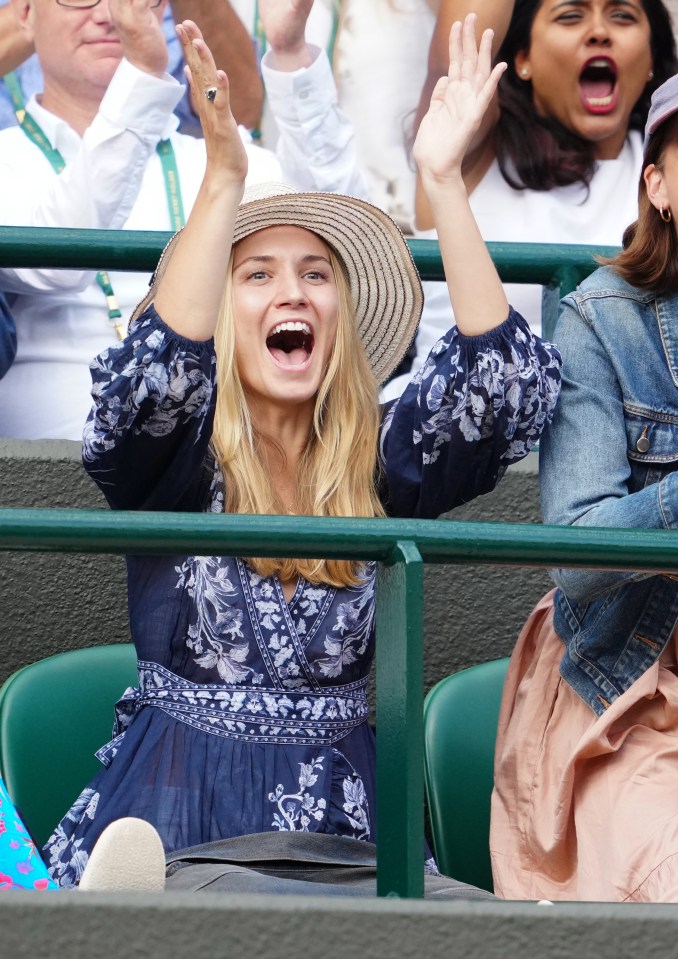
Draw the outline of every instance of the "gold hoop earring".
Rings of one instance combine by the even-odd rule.
[[[669,224],[672,220],[672,211],[668,208],[661,207],[659,211],[662,221]]]

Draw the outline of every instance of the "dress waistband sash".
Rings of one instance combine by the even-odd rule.
[[[106,767],[110,764],[135,714],[144,706],[158,707],[175,719],[202,731],[227,738],[262,743],[277,743],[307,745],[322,743],[331,744],[344,737],[349,731],[365,722],[368,716],[366,692],[367,679],[340,691],[317,692],[222,685],[195,684],[154,663],[139,661],[139,687],[129,687],[115,706],[114,738],[95,754]]]

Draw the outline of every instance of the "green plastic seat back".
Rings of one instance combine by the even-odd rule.
[[[424,703],[425,775],[434,850],[439,868],[444,874],[491,891],[493,887],[489,850],[490,799],[493,786],[494,750],[501,697],[509,659],[499,659],[466,669],[441,680],[429,693]]]
[[[114,705],[126,688],[137,683],[135,650],[131,644],[116,644],[65,652],[24,667],[10,676],[0,690],[0,773],[12,798],[36,843],[41,846],[90,779],[102,768],[93,753],[110,739],[114,720]]]

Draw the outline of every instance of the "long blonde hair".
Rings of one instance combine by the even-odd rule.
[[[319,516],[371,517],[385,515],[376,491],[378,429],[379,425],[378,388],[358,334],[348,281],[340,260],[330,248],[330,260],[337,288],[338,318],[336,338],[328,366],[315,401],[312,428],[297,471],[297,505],[301,514]],[[225,481],[225,512],[247,514],[277,514],[285,512],[260,453],[262,442],[276,443],[273,437],[262,437],[255,428],[237,367],[232,287],[232,255],[219,322],[215,334],[218,392],[212,444]],[[358,584],[363,564],[355,560],[268,558],[252,558],[247,561],[262,576],[276,575],[283,581],[301,578],[338,587]]]

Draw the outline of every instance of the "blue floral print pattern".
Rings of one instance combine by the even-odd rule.
[[[54,879],[64,886],[76,885],[98,834],[113,818],[138,815],[157,825],[167,851],[237,835],[275,830],[316,831],[377,841],[377,829],[368,812],[375,802],[375,739],[368,722],[366,690],[375,644],[375,563],[365,563],[358,585],[340,589],[301,580],[288,603],[278,579],[258,576],[241,557],[127,556],[130,627],[138,657],[139,687],[127,690],[117,706],[114,739],[97,753],[104,766],[54,831],[45,850]],[[385,508],[394,516],[435,516],[493,487],[506,465],[528,452],[552,413],[560,377],[557,351],[534,337],[521,317],[511,313],[503,325],[482,337],[468,338],[453,331],[438,343],[424,369],[383,417],[380,440]],[[216,393],[214,344],[189,342],[169,329],[151,307],[132,326],[128,338],[92,363],[94,409],[86,426],[84,463],[114,508],[222,512],[225,482],[210,447]]]
[[[272,827],[281,831],[307,831],[312,818],[321,822],[325,816],[327,801],[324,797],[315,798],[310,791],[318,781],[317,770],[323,770],[323,757],[318,757],[308,764],[300,763],[300,772],[298,782],[298,791],[294,793],[286,793],[283,784],[277,784],[275,791],[269,794],[269,801],[276,804],[278,811],[273,816]]]
[[[390,408],[382,424],[381,449],[390,487],[391,511],[397,515],[435,516],[492,489],[510,465],[527,456],[552,418],[560,387],[561,359],[556,348],[536,337],[522,317],[511,310],[503,325],[479,337],[463,337],[455,327],[440,339],[400,399]],[[442,472],[448,476],[447,489],[434,482]],[[402,432],[402,420],[412,427],[409,436]],[[457,476],[449,475],[454,462]]]

